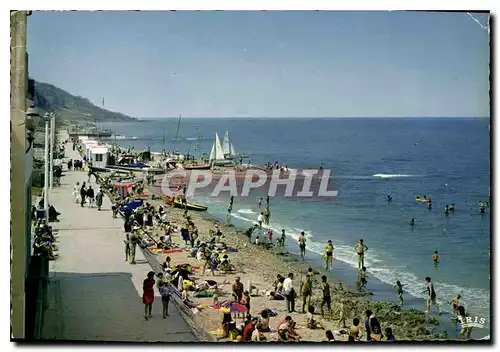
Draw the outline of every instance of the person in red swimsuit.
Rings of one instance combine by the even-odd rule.
[[[148,320],[148,314],[149,312],[149,317],[151,317],[152,306],[154,299],[154,288],[155,282],[154,278],[155,274],[152,270],[147,274],[147,278],[144,280],[143,285],[143,302],[145,306],[145,312],[144,310],[145,316],[145,320]]]

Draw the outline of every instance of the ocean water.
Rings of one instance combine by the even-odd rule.
[[[432,277],[442,310],[450,312],[449,301],[459,292],[470,315],[488,318],[485,329],[475,329],[473,336],[481,337],[489,333],[490,307],[490,213],[480,214],[477,203],[488,200],[490,190],[490,136],[488,119],[474,118],[301,119],[226,119],[212,118],[207,119],[185,119],[181,121],[176,149],[182,152],[210,152],[215,131],[222,140],[225,131],[229,129],[236,152],[249,153],[252,165],[278,161],[294,169],[317,168],[320,163],[333,171],[330,182],[339,192],[338,198],[311,202],[288,198],[271,198],[271,228],[277,233],[286,228],[288,249],[294,253],[298,250],[295,239],[302,230],[306,232],[308,241],[308,259],[319,265],[326,240],[331,239],[335,247],[335,268],[347,282],[355,283],[357,262],[353,247],[359,238],[363,238],[369,249],[365,258],[369,280],[368,289],[375,294],[374,298],[397,300],[393,286],[398,279],[405,285],[406,304],[424,310],[424,276]],[[177,118],[128,123],[110,123],[103,126],[127,137],[116,141],[121,146],[134,146],[138,151],[149,146],[152,151],[171,150],[177,127]],[[235,198],[231,221],[235,226],[247,227],[256,220],[259,210],[257,197]],[[229,196],[216,198],[197,199],[209,205],[209,213],[224,220]],[[433,210],[427,210],[424,204],[415,202],[415,196],[424,194],[433,199]],[[439,250],[441,262],[436,268],[432,261],[433,250]],[[456,212],[445,216],[444,205],[455,203]],[[407,222],[411,217],[415,218],[416,226],[410,227]],[[386,200],[389,193],[394,200],[389,204]],[[450,315],[444,315],[441,319],[449,322]],[[195,140],[199,133],[202,141]]]

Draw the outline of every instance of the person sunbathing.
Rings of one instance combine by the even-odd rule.
[[[225,273],[226,273],[230,271],[236,271],[236,269],[234,265],[230,263],[229,259],[227,254],[223,256],[223,258],[218,267],[218,271],[219,270]]]

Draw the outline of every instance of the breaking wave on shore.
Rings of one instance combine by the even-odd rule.
[[[367,268],[368,277],[372,276],[386,284],[393,286],[399,279],[405,286],[405,292],[413,297],[425,299],[427,294],[421,292],[425,290],[424,277],[419,277],[413,273],[394,267],[389,267],[382,259],[385,255],[370,247],[365,258],[365,265]],[[438,301],[442,311],[450,312],[449,300],[455,295],[460,293],[467,309],[473,312],[475,307],[482,308],[490,305],[490,295],[488,291],[480,289],[463,287],[445,282],[441,281],[434,282],[435,288],[438,294]],[[324,244],[319,242],[315,242],[313,234],[304,229],[289,227],[273,222],[270,226],[263,225],[263,229],[259,235],[265,238],[265,234],[270,228],[274,233],[275,238],[281,234],[282,229],[285,229],[287,237],[297,240],[301,232],[304,231],[307,242],[307,250],[321,256],[324,254]],[[357,258],[354,253],[354,246],[340,245],[335,245],[334,260],[343,262],[356,269],[358,266]],[[256,220],[245,217],[241,214],[256,214],[249,209],[239,209],[236,214],[231,214],[235,218],[250,223],[257,224]]]

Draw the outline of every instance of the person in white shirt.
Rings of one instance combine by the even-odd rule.
[[[264,216],[262,211],[258,216],[257,221],[258,223],[260,228],[262,228],[262,224],[264,220]]]
[[[283,285],[283,293],[286,298],[288,312],[294,312],[295,304],[295,291],[293,287],[293,273],[289,273],[287,278],[284,280]]]

